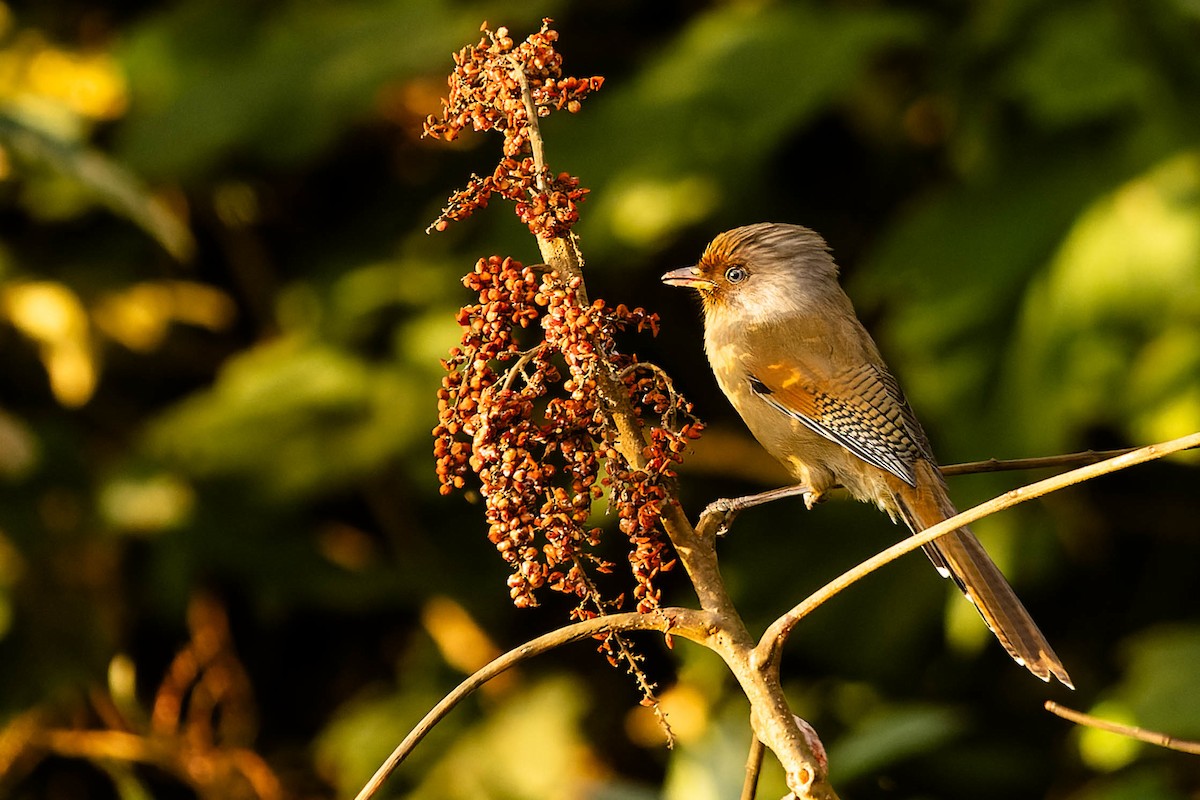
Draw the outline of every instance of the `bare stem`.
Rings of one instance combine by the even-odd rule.
[[[524,376],[524,368],[532,360],[544,349],[544,343],[521,353],[517,361],[508,368],[505,378],[501,387],[502,392],[509,390],[518,374]]]
[[[1033,469],[1052,467],[1064,467],[1081,466],[1096,463],[1117,456],[1132,452],[1139,449],[1135,447],[1100,451],[1091,450],[1068,454],[1040,457],[1001,460],[996,458],[943,466],[939,469],[945,477],[991,472]]]
[[[566,644],[596,636],[626,631],[655,630],[704,644],[709,637],[714,623],[709,615],[692,609],[665,608],[646,614],[634,612],[603,616],[565,626],[523,644],[498,657],[470,676],[442,699],[410,732],[358,793],[355,800],[368,800],[376,795],[383,783],[417,745],[451,710],[488,681],[524,661]]]
[[[797,623],[819,606],[857,581],[895,559],[969,523],[1024,502],[1076,484],[1180,451],[1200,446],[1200,431],[1171,441],[1150,445],[1019,488],[960,513],[886,549],[830,582],[772,623],[760,640],[755,652],[756,663],[766,665],[774,661],[791,631]]]
[[[757,786],[765,752],[765,747],[757,736],[753,736],[747,758],[745,769],[745,777],[742,791],[739,800],[755,800],[757,792]]]
[[[1104,720],[1060,705],[1052,701],[1047,701],[1044,705],[1047,711],[1074,723],[1125,736],[1169,749],[1187,753],[1200,755],[1200,742],[1177,739],[1162,733]]]
[[[546,167],[544,142],[541,135],[537,109],[532,97],[532,91],[522,63],[516,62],[514,67],[510,74],[517,83],[522,93],[522,99],[528,118],[527,128],[532,157],[534,161],[535,173],[535,182],[538,190],[542,192],[546,191]]]

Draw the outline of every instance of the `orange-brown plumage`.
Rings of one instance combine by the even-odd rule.
[[[717,235],[696,266],[663,275],[664,282],[698,289],[705,309],[705,349],[720,386],[761,444],[809,489],[805,499],[810,506],[834,485],[842,485],[855,497],[875,504],[917,532],[956,514],[923,430],[837,280],[837,268],[823,239],[811,230],[795,225],[759,224]],[[1044,681],[1052,675],[1070,687],[1067,672],[997,567],[966,526],[925,549],[937,567],[958,584],[1011,655]]]

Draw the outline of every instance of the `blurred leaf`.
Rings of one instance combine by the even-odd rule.
[[[242,353],[227,364],[212,391],[195,395],[148,427],[149,449],[197,478],[236,477],[250,480],[279,499],[344,485],[382,467],[403,448],[428,434],[430,411],[415,415],[409,410],[421,402],[412,375],[376,368],[342,351],[297,337],[283,338]]]
[[[1118,690],[1118,695],[1132,712],[1137,725],[1180,738],[1200,739],[1200,626],[1192,625],[1158,627],[1134,637],[1122,645],[1129,664]]]
[[[419,637],[405,654],[401,669],[405,679],[392,691],[384,692],[377,686],[361,690],[358,695],[338,708],[315,742],[317,769],[336,788],[338,797],[353,797],[395,747],[452,686],[446,679],[436,652],[427,640]],[[470,724],[470,703],[450,715],[431,731],[396,776],[397,782],[405,780],[406,775],[418,774],[437,760],[439,751],[450,744]]]
[[[959,714],[947,708],[935,707],[890,708],[863,722],[857,729],[838,740],[829,749],[831,779],[835,785],[849,782],[866,775],[875,774],[899,762],[931,751],[960,735],[964,729],[964,722]]]
[[[0,111],[0,141],[23,164],[50,169],[85,191],[89,197],[130,220],[153,238],[177,260],[184,261],[191,257],[195,245],[190,231],[184,222],[160,200],[152,195],[141,182],[124,166],[96,150],[57,135],[10,111]]]
[[[1134,59],[1123,6],[1102,1],[1059,5],[1045,16],[1023,43],[1022,51],[1011,62],[1008,78],[1012,93],[1027,104],[1034,115],[1048,128],[1084,123],[1141,109],[1155,94],[1156,82],[1146,66]]]
[[[739,4],[719,5],[699,15],[628,83],[604,88],[579,119],[549,120],[547,137],[553,137],[554,124],[571,125],[571,135],[552,138],[551,157],[554,164],[580,171],[596,192],[588,225],[601,227],[605,234],[588,241],[593,251],[604,253],[606,238],[644,246],[666,242],[664,235],[704,218],[729,194],[740,194],[748,175],[771,158],[784,137],[834,103],[858,81],[873,59],[890,48],[916,43],[924,33],[919,18],[907,12],[801,3],[763,6]],[[612,131],[619,131],[637,146],[611,148]]]
[[[1027,440],[1056,451],[1075,440],[1079,425],[1102,423],[1128,428],[1131,439],[1164,439],[1200,429],[1200,156],[1190,152],[1171,159],[1094,203],[1080,218],[1045,275],[1034,284],[1023,309],[1008,384],[1025,398],[1037,398],[1038,415],[1015,421]]]
[[[1092,782],[1081,790],[1070,795],[1070,800],[1184,800],[1189,796],[1172,787],[1162,775],[1147,769],[1128,771]]]
[[[571,677],[538,681],[507,697],[482,720],[439,753],[438,760],[424,775],[419,787],[407,796],[412,800],[506,800],[518,798],[567,798],[587,796],[587,787],[604,776],[604,769],[582,736],[581,723],[589,699]]]
[[[342,132],[348,124],[370,117],[384,84],[450,65],[449,54],[475,35],[484,11],[433,0],[393,0],[326,3],[290,2],[266,8],[233,0],[190,0],[170,6],[130,32],[122,56],[129,73],[133,110],[120,134],[121,155],[146,175],[180,178],[198,175],[221,160],[245,151],[272,164],[284,165],[308,158]],[[558,4],[541,0],[522,9],[510,9],[505,20],[516,31],[523,21],[530,25]],[[414,127],[422,115],[437,112],[436,106],[412,113]]]

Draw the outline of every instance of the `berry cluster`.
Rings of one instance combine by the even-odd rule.
[[[490,539],[513,570],[507,583],[516,606],[536,605],[535,592],[543,587],[579,597],[575,617],[588,617],[622,604],[603,602],[589,574],[611,572],[614,566],[597,554],[603,529],[590,523],[594,504],[607,493],[621,532],[629,540],[636,607],[644,611],[658,606],[660,595],[655,580],[675,563],[658,520],[674,471],[689,440],[699,435],[701,426],[661,372],[617,351],[615,337],[625,329],[656,332],[658,318],[642,310],[585,301],[579,278],[563,282],[555,272],[543,276],[509,258],[480,259],[463,283],[478,294],[478,302],[462,308],[458,318],[464,338],[443,363],[447,371],[439,397],[439,423],[433,434],[442,492],[464,487],[472,473],[477,474],[485,501]],[[627,392],[649,436],[636,466],[621,454],[605,386]],[[523,351],[521,341],[535,320],[540,322],[542,339]]]
[[[535,235],[551,238],[565,234],[578,220],[577,206],[588,192],[569,174],[554,175],[526,155],[537,130],[531,113],[541,117],[555,110],[579,111],[583,98],[603,85],[602,77],[578,78],[561,76],[562,56],[553,48],[558,36],[545,19],[541,29],[517,46],[504,26],[492,33],[485,24],[479,44],[465,47],[454,56],[455,67],[448,79],[449,91],[440,117],[429,116],[424,127],[425,135],[453,141],[467,127],[477,131],[499,130],[504,136],[504,157],[491,176],[474,176],[467,187],[455,193],[433,227],[441,231],[449,221],[460,220],[486,205],[494,192],[517,203],[517,213]]]

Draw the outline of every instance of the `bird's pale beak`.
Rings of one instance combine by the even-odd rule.
[[[712,281],[702,277],[699,267],[691,266],[670,271],[661,277],[662,282],[669,285],[687,287],[703,291],[711,290],[716,286]]]

